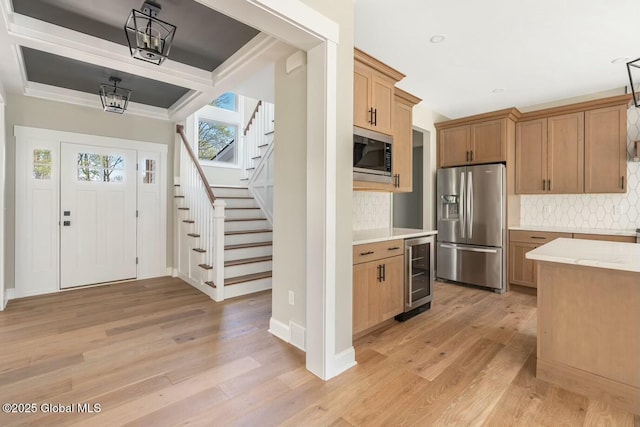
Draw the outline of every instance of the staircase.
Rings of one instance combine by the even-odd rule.
[[[269,221],[247,186],[210,186],[188,141],[183,128],[179,125],[177,129],[182,138],[180,165],[180,181],[175,184],[175,199],[178,221],[177,245],[178,249],[177,276],[217,301],[264,290],[271,289],[272,249],[272,229]]]

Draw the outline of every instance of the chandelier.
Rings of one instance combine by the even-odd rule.
[[[130,90],[116,86],[121,82],[121,79],[116,77],[110,77],[109,80],[114,85],[106,84],[100,84],[100,96],[104,112],[105,111],[114,113],[123,114],[127,107],[131,94],[131,90]]]
[[[159,65],[167,58],[175,35],[176,26],[161,20],[157,18],[161,9],[161,5],[154,1],[148,0],[143,3],[140,11],[133,9],[127,20],[124,28],[131,55],[134,58]]]

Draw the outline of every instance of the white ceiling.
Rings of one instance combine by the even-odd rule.
[[[522,107],[624,87],[628,82],[625,62],[612,64],[614,58],[627,57],[632,60],[640,57],[640,0],[459,0],[455,1],[415,0],[355,0],[355,46],[408,75],[397,86],[422,98],[425,105],[451,119],[511,107]],[[432,44],[430,38],[437,34],[446,34],[445,42]],[[493,89],[504,89],[494,94]]]

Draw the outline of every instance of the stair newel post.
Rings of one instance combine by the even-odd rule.
[[[215,301],[224,301],[224,256],[225,216],[225,209],[226,203],[220,199],[216,199],[213,204],[214,208],[213,221],[213,246],[212,251],[214,258],[213,262],[214,272],[214,282],[216,286],[215,291]]]

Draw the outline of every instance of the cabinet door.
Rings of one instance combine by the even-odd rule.
[[[516,163],[515,167],[516,179],[516,186],[515,191],[519,194],[540,194],[545,192],[545,186],[544,182],[547,176],[547,118],[516,123]]]
[[[470,142],[470,125],[455,127],[439,130],[438,146],[440,167],[464,165],[468,163],[469,148]]]
[[[534,261],[526,258],[525,254],[531,250],[536,248],[540,245],[530,243],[510,242],[509,255],[510,260],[509,267],[509,279],[510,283],[518,285],[536,288],[537,287],[536,272]]]
[[[471,126],[471,142],[470,149],[471,153],[470,157],[473,164],[489,163],[506,161],[506,119],[499,119],[473,124]]]
[[[379,323],[379,288],[378,271],[377,266],[382,264],[382,261],[374,261],[365,263],[353,265],[353,335],[361,332]]]
[[[383,259],[381,261],[384,265],[384,280],[381,282],[377,282],[379,293],[379,322],[387,320],[404,311],[404,274],[405,270],[404,259],[404,255]]]
[[[627,188],[627,167],[626,163],[627,157],[626,145],[627,131],[627,110],[625,105],[586,111],[585,116],[585,193],[625,193]]]
[[[393,121],[394,82],[375,72],[372,74],[371,99],[371,105],[374,109],[374,121],[372,129],[385,134],[392,135],[393,131],[392,125]]]
[[[360,127],[368,129],[372,129],[371,120],[372,116],[369,110],[372,108],[370,98],[371,96],[370,91],[372,76],[372,72],[370,68],[356,61],[354,64],[354,125]]]
[[[547,192],[554,194],[575,194],[584,192],[584,112],[563,115],[547,118],[548,133],[547,154]]]
[[[394,104],[395,112],[394,125],[393,158],[393,175],[397,177],[398,186],[393,190],[396,192],[411,192],[413,184],[412,182],[413,174],[413,144],[412,115],[412,106],[395,100]]]

